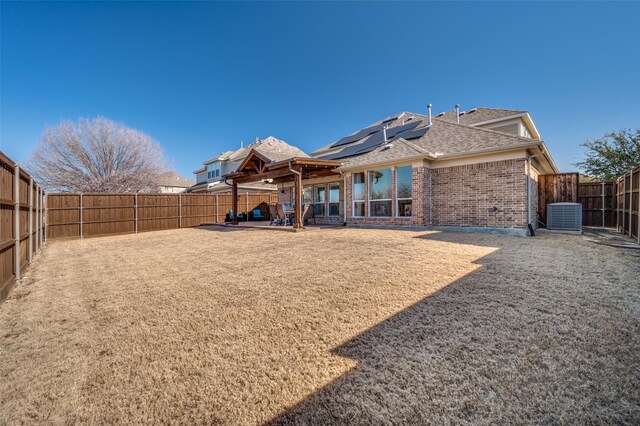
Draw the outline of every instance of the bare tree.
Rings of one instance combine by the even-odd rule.
[[[47,190],[77,192],[157,192],[159,188],[156,182],[158,174],[167,172],[169,168],[164,158],[163,150],[158,143],[144,133],[121,124],[100,117],[92,120],[81,119],[77,122],[64,121],[55,126],[46,128],[37,147],[32,154],[28,166],[30,172]]]

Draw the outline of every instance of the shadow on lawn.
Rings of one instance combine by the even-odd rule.
[[[507,245],[536,243],[520,237],[499,237],[458,233],[431,233],[415,237],[427,240],[498,247],[496,251],[475,261],[481,267],[351,339],[332,351],[336,355],[357,360],[358,366],[317,391],[269,422],[274,425],[297,424],[371,424],[480,423],[492,422],[529,423],[568,421],[597,422],[603,419],[633,421],[633,410],[628,410],[620,417],[607,417],[614,407],[624,407],[624,390],[616,389],[616,378],[575,359],[576,350],[588,352],[596,342],[566,339],[549,332],[579,326],[585,319],[582,315],[568,316],[562,291],[540,298],[536,292],[550,292],[527,269],[526,263],[516,264],[507,272],[503,269],[515,255]],[[634,365],[628,356],[619,362]]]

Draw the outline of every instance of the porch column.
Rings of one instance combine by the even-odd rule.
[[[301,204],[302,194],[302,179],[301,174],[296,174],[295,177],[295,220],[293,227],[297,229],[302,228],[302,208]]]
[[[232,208],[233,212],[232,217],[232,224],[237,225],[238,225],[237,210],[238,212],[238,194],[237,183],[234,179],[232,186]]]

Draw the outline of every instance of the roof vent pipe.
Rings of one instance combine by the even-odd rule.
[[[456,116],[457,124],[461,123],[460,122],[460,104],[456,104],[455,106],[456,112]]]
[[[432,105],[430,102],[427,106],[428,112],[428,124],[431,125],[432,123]]]
[[[383,125],[383,131],[384,141],[386,144],[387,140],[387,130],[388,126],[386,124],[384,127]]]

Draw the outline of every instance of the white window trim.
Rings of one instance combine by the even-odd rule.
[[[361,216],[356,216],[355,213],[355,202],[359,202],[363,203],[363,207],[366,206],[366,200],[367,196],[366,191],[363,191],[364,197],[364,199],[360,200],[356,200],[353,198],[354,190],[354,186],[355,184],[353,175],[361,173],[363,174],[363,182],[364,183],[366,188],[366,180],[368,177],[368,173],[366,172],[359,172],[357,173],[353,173],[352,176],[352,193],[351,191],[352,199],[352,208],[351,212],[352,214],[351,218],[363,218],[367,216],[364,214]]]
[[[412,204],[412,208],[411,211],[413,212],[413,165],[408,165],[406,166],[396,166],[394,171],[395,177],[395,210],[396,214],[395,218],[402,219],[409,219],[413,218],[413,214],[410,216],[399,216],[399,201],[410,200]],[[411,167],[411,179],[412,177],[411,188],[412,196],[409,198],[398,198],[398,167]]]
[[[220,178],[221,166],[219,162],[215,162],[208,165],[206,170],[207,172],[207,179],[211,179]]]
[[[337,183],[330,183],[328,184],[326,201],[327,199],[326,213],[326,217],[339,217],[340,215],[340,200],[339,202],[340,194],[340,184],[339,182]],[[330,197],[331,191],[331,187],[336,187],[337,185],[338,191],[338,200],[334,202],[331,202]],[[334,215],[330,215],[330,205],[333,204],[337,204],[338,206],[338,213]]]
[[[372,210],[371,207],[371,203],[373,202],[390,201],[392,209],[393,207],[393,198],[388,199],[370,199],[370,193],[367,193],[368,203],[368,207],[367,218],[380,218],[384,219],[393,218],[393,214],[386,216],[375,216],[371,215]],[[367,192],[371,192],[371,183],[367,181],[369,186]],[[366,178],[368,179],[370,170],[366,172]],[[393,167],[388,167],[389,170],[393,173]],[[393,181],[391,183],[393,186]],[[393,192],[391,196],[393,197]]]

